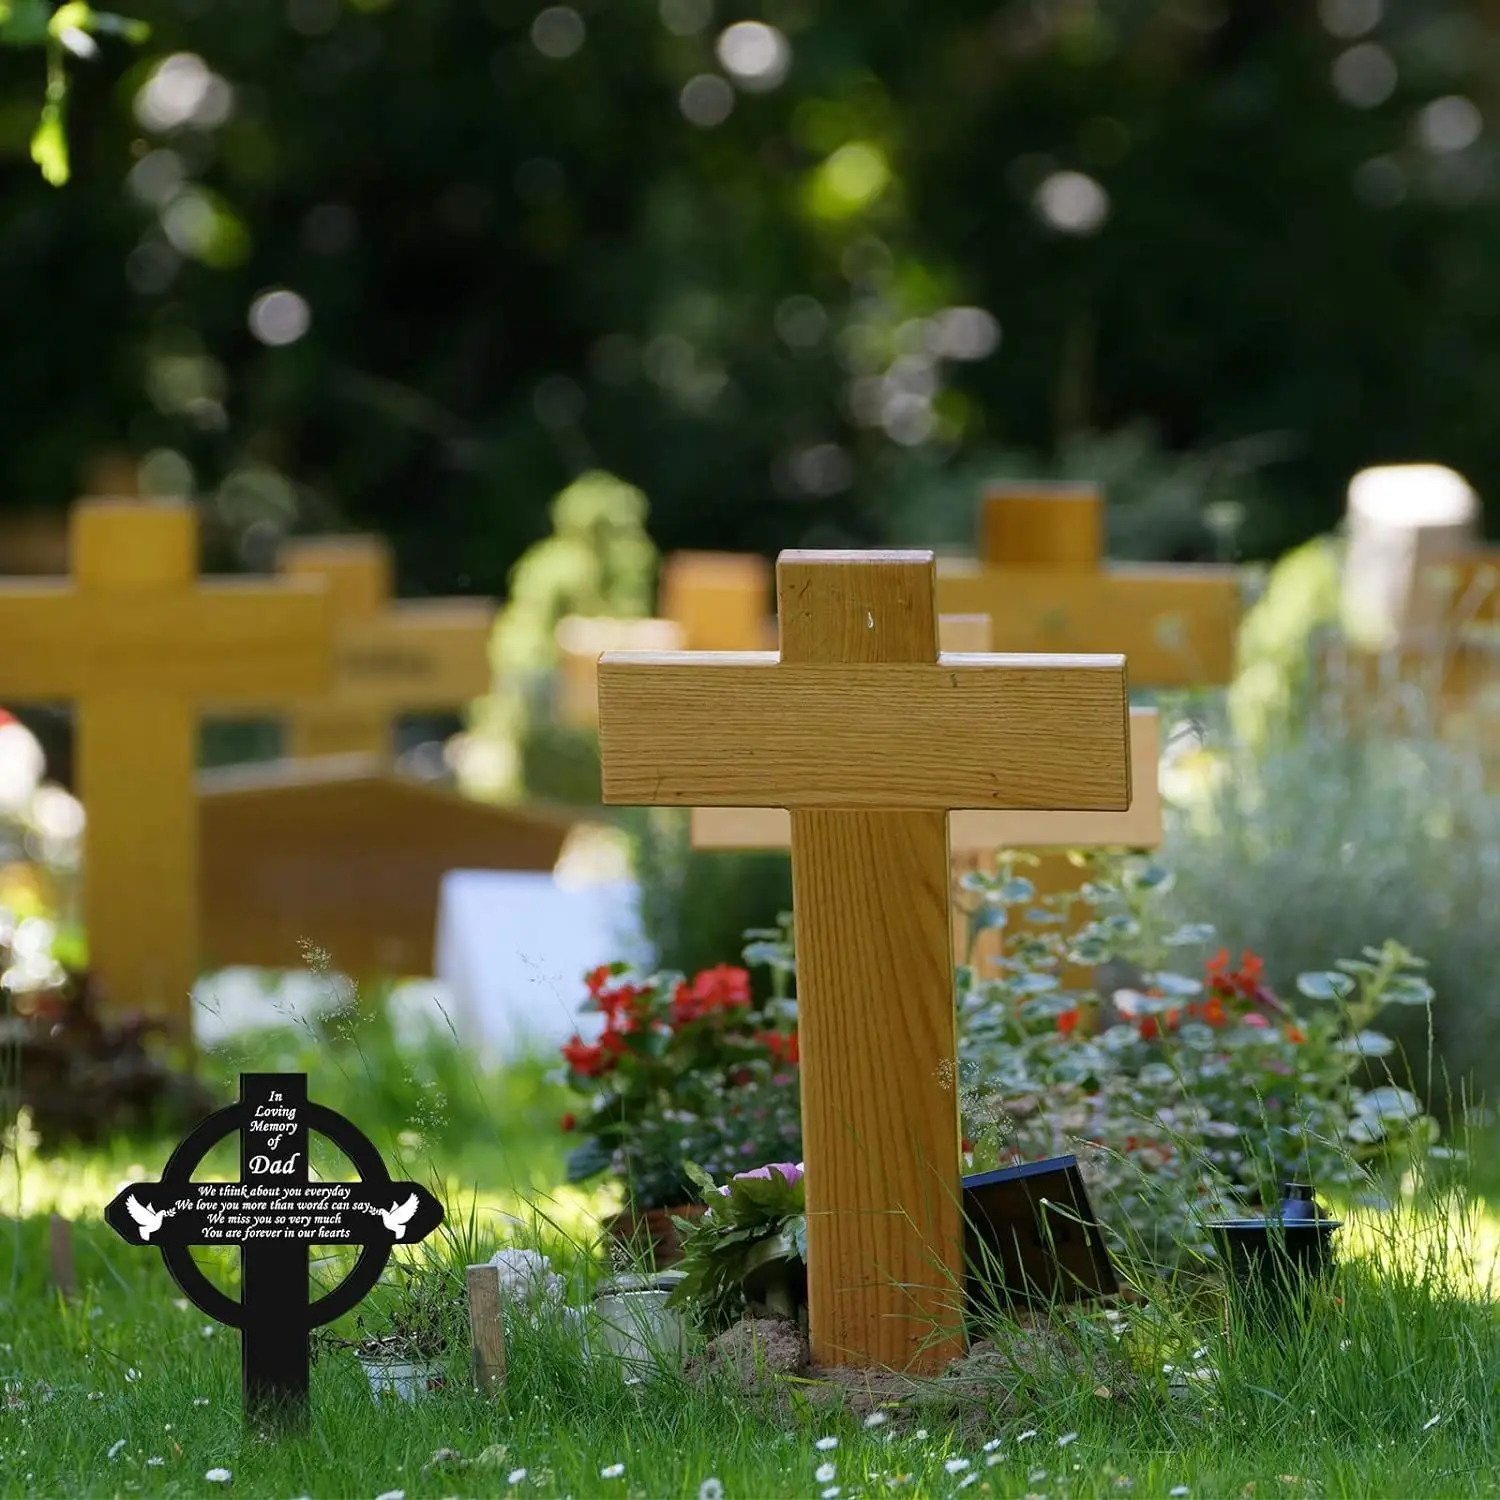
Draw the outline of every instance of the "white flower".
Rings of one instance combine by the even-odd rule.
[[[980,1476],[976,1473],[971,1473],[958,1483],[957,1489],[961,1490],[978,1481]]]
[[[830,1462],[826,1462],[815,1469],[814,1479],[821,1484],[828,1484],[836,1478],[836,1465]]]
[[[928,1430],[924,1428],[919,1428],[913,1435],[914,1440],[921,1441],[927,1439],[929,1435]]]
[[[616,1463],[603,1467],[600,1472],[601,1477],[607,1479],[612,1479],[620,1477],[624,1472],[624,1467],[623,1463]]]
[[[1078,1436],[1078,1432],[1069,1432],[1059,1437],[1057,1441],[1057,1447],[1062,1448],[1067,1447],[1077,1440]]]
[[[1176,1500],[1180,1500],[1180,1497],[1185,1497],[1191,1494],[1188,1485],[1179,1485],[1174,1487],[1169,1491],[1169,1495]]]
[[[699,1491],[698,1500],[724,1500],[724,1488],[722,1483],[717,1477],[709,1477],[702,1482]]]
[[[840,1486],[832,1485],[820,1492],[820,1500],[836,1500],[841,1493]]]
[[[1037,1429],[1028,1429],[1017,1435],[1016,1442],[1028,1441],[1037,1435]]]
[[[881,1411],[873,1411],[865,1418],[863,1426],[867,1429],[873,1429],[884,1425],[888,1420],[887,1414]]]
[[[164,1458],[160,1456],[152,1456],[147,1458],[146,1463],[147,1467],[159,1467],[164,1466],[165,1462]]]
[[[950,1475],[955,1475],[962,1472],[970,1467],[969,1459],[959,1457],[947,1460],[944,1465],[945,1471]]]
[[[1440,1422],[1442,1418],[1440,1413],[1436,1413],[1423,1424],[1422,1430],[1425,1431],[1429,1430]]]
[[[507,1477],[507,1485],[512,1486],[517,1485],[524,1481],[527,1475],[527,1470],[524,1468],[518,1468],[511,1471]]]
[[[117,1459],[119,1455],[126,1445],[126,1440],[122,1438],[113,1443],[108,1450],[107,1454],[107,1458],[112,1461]]]
[[[988,1441],[982,1445],[982,1450],[986,1453],[991,1453],[998,1449],[1002,1444],[1002,1439],[996,1438]]]
[[[405,1500],[405,1494],[403,1490],[394,1490],[383,1493],[375,1498],[377,1500]]]
[[[834,1436],[827,1436],[816,1440],[814,1445],[817,1450],[824,1452],[834,1450],[838,1445],[838,1439]]]
[[[992,1467],[996,1466],[1004,1461],[1002,1453],[993,1452],[985,1460],[986,1467]]]
[[[132,1383],[137,1382],[141,1378],[140,1373],[137,1369],[130,1367],[126,1369],[125,1378],[128,1383]]]
[[[232,1479],[232,1474],[230,1470],[220,1467],[207,1470],[204,1477],[207,1482],[219,1484],[229,1483]]]
[[[194,1407],[207,1407],[210,1403],[209,1398],[200,1396],[193,1399],[193,1403]]]

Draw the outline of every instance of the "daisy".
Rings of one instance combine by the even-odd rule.
[[[814,1477],[816,1481],[822,1484],[832,1483],[836,1476],[836,1465],[832,1463],[825,1463],[816,1468]]]
[[[623,1463],[614,1463],[601,1469],[600,1474],[602,1478],[609,1479],[617,1478],[623,1475],[624,1471],[624,1467]]]
[[[207,1482],[219,1484],[229,1483],[232,1479],[232,1474],[230,1470],[220,1467],[207,1470],[204,1477]]]

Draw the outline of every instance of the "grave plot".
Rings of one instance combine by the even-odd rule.
[[[355,756],[209,772],[198,778],[202,881],[202,951],[208,965],[295,969],[303,965],[303,942],[325,951],[334,970],[359,977],[425,976],[433,973],[440,890],[451,870],[552,871],[574,819],[560,812],[490,806],[399,774],[371,758]]]
[[[959,1353],[963,1277],[947,813],[958,807],[1127,811],[1131,799],[1125,666],[1121,657],[940,657],[931,553],[786,553],[777,564],[780,653],[619,654],[599,662],[601,752],[606,802],[630,805],[777,806],[789,808],[797,932],[804,1148],[810,1174],[807,1210],[810,1337],[817,1362],[935,1370]],[[702,725],[702,733],[684,738],[676,725]]]
[[[69,702],[75,707],[77,787],[85,804],[83,913],[91,963],[108,1005],[163,1018],[182,1036],[189,1033],[189,992],[199,971],[200,893],[198,810],[195,791],[199,717],[208,702],[327,691],[332,679],[332,621],[325,587],[312,580],[199,579],[197,513],[188,506],[100,500],[74,506],[69,527],[71,576],[66,580],[0,581],[0,697],[19,702]]]

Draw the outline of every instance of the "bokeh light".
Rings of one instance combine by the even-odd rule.
[[[285,289],[273,289],[259,295],[251,305],[248,317],[249,330],[260,342],[273,346],[284,346],[295,342],[306,333],[310,325],[310,308],[305,299],[295,292]]]
[[[1395,90],[1398,79],[1396,64],[1388,52],[1376,43],[1361,43],[1341,53],[1333,64],[1332,79],[1334,90],[1345,103],[1358,108],[1373,108],[1385,102]]]
[[[694,77],[685,84],[679,96],[679,106],[683,115],[691,124],[703,128],[712,128],[726,121],[734,109],[734,91],[726,80],[715,74],[702,74]]]
[[[552,6],[540,12],[532,23],[530,37],[532,44],[543,56],[556,60],[569,58],[581,50],[586,38],[586,28],[582,16],[569,6]]]
[[[784,34],[775,28],[760,22],[744,21],[730,26],[719,37],[716,50],[720,63],[740,87],[749,92],[766,92],[777,88],[786,78],[791,62],[791,48]]]
[[[1101,228],[1109,214],[1109,198],[1103,187],[1092,177],[1076,171],[1059,171],[1051,174],[1042,181],[1036,191],[1034,202],[1037,213],[1050,227],[1061,232],[1079,235],[1093,234]]]

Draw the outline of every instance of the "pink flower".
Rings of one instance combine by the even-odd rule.
[[[1241,1018],[1243,1025],[1258,1029],[1268,1029],[1269,1023],[1266,1017],[1256,1012],[1249,1012]]]
[[[803,1177],[803,1166],[799,1163],[780,1162],[734,1174],[736,1180],[743,1179],[764,1179],[769,1180],[773,1171],[780,1175],[788,1186],[794,1186]]]

